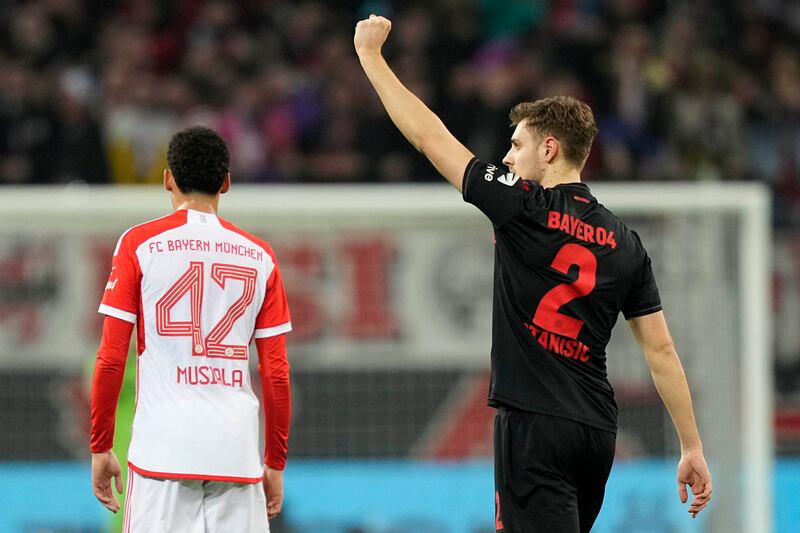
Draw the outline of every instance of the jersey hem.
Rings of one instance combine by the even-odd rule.
[[[624,318],[627,320],[654,313],[662,310],[662,305],[658,305],[641,310],[635,311],[631,313],[623,313]]]
[[[166,479],[187,479],[211,481],[233,482],[238,483],[254,484],[263,481],[263,475],[258,477],[224,476],[205,474],[174,473],[172,472],[157,472],[144,469],[136,466],[132,462],[128,461],[129,468],[140,475],[148,477]]]
[[[578,417],[570,414],[551,411],[535,407],[525,406],[519,403],[501,398],[495,395],[489,397],[488,404],[491,407],[496,407],[499,405],[504,405],[512,408],[529,412],[536,413],[568,419],[594,428],[610,432],[616,434],[618,430],[616,425],[612,425],[600,424],[581,417]]]
[[[136,314],[113,307],[106,304],[101,304],[98,309],[98,312],[105,315],[110,316],[135,324],[137,319],[137,315]]]

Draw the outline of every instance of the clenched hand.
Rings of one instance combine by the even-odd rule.
[[[367,19],[359,21],[356,27],[354,38],[354,43],[356,51],[358,55],[373,53],[379,53],[383,44],[386,40],[391,28],[391,21],[381,16],[377,16],[373,14]]]

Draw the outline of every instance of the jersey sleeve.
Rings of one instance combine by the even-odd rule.
[[[106,317],[104,321],[102,340],[97,355],[94,371],[91,390],[91,429],[90,448],[93,453],[100,453],[110,450],[113,444],[116,411],[124,375],[126,361],[133,325],[129,322],[111,317]]]
[[[498,165],[485,163],[474,157],[467,166],[462,185],[462,193],[465,201],[474,205],[484,213],[496,227],[503,226],[522,211],[526,205],[531,203],[544,202],[542,189],[538,184],[524,180],[512,173],[503,173]]]
[[[642,247],[643,256],[639,267],[635,273],[635,280],[626,298],[622,308],[622,313],[626,320],[660,311],[662,307],[659,293],[655,278],[652,269],[651,259]],[[640,243],[638,235],[633,231],[636,240]]]
[[[280,271],[277,263],[275,263],[267,282],[266,294],[260,311],[256,320],[256,326],[254,337],[259,338],[271,337],[289,332],[292,328],[288,305]]]
[[[112,268],[102,298],[99,312],[108,316],[112,316],[132,323],[136,322],[138,313],[141,273],[135,253],[126,232],[119,240],[112,260]]]
[[[261,338],[256,340],[259,362],[259,370],[262,386],[262,397],[265,420],[265,445],[264,460],[267,467],[277,470],[284,470],[286,461],[291,413],[291,393],[285,335],[277,335],[267,338]]]

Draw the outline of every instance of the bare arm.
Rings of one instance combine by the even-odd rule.
[[[381,48],[391,28],[391,23],[387,18],[371,15],[369,19],[360,21],[356,27],[354,43],[361,65],[393,122],[412,145],[426,156],[440,173],[461,192],[463,175],[469,161],[475,156],[455,138],[435,114],[400,82],[386,62],[381,53]]]
[[[669,333],[663,312],[658,312],[631,319],[629,323],[637,340],[645,355],[655,385],[670,414],[681,442],[681,451],[701,447],[701,440],[696,425],[690,393],[683,369]]]
[[[670,335],[663,312],[658,312],[631,319],[629,324],[640,346],[644,352],[655,385],[672,419],[681,443],[681,459],[678,469],[679,496],[684,503],[688,497],[685,485],[690,485],[694,498],[689,510],[693,517],[706,506],[711,497],[712,487],[711,477],[703,453],[702,444],[695,420],[689,387],[679,358]]]

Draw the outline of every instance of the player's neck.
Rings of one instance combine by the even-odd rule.
[[[173,195],[173,207],[175,211],[187,209],[216,215],[218,210],[219,195],[212,196],[197,194]]]
[[[557,166],[548,167],[544,177],[540,183],[543,188],[551,188],[561,184],[574,183],[581,183],[580,170],[572,166],[556,165]]]

